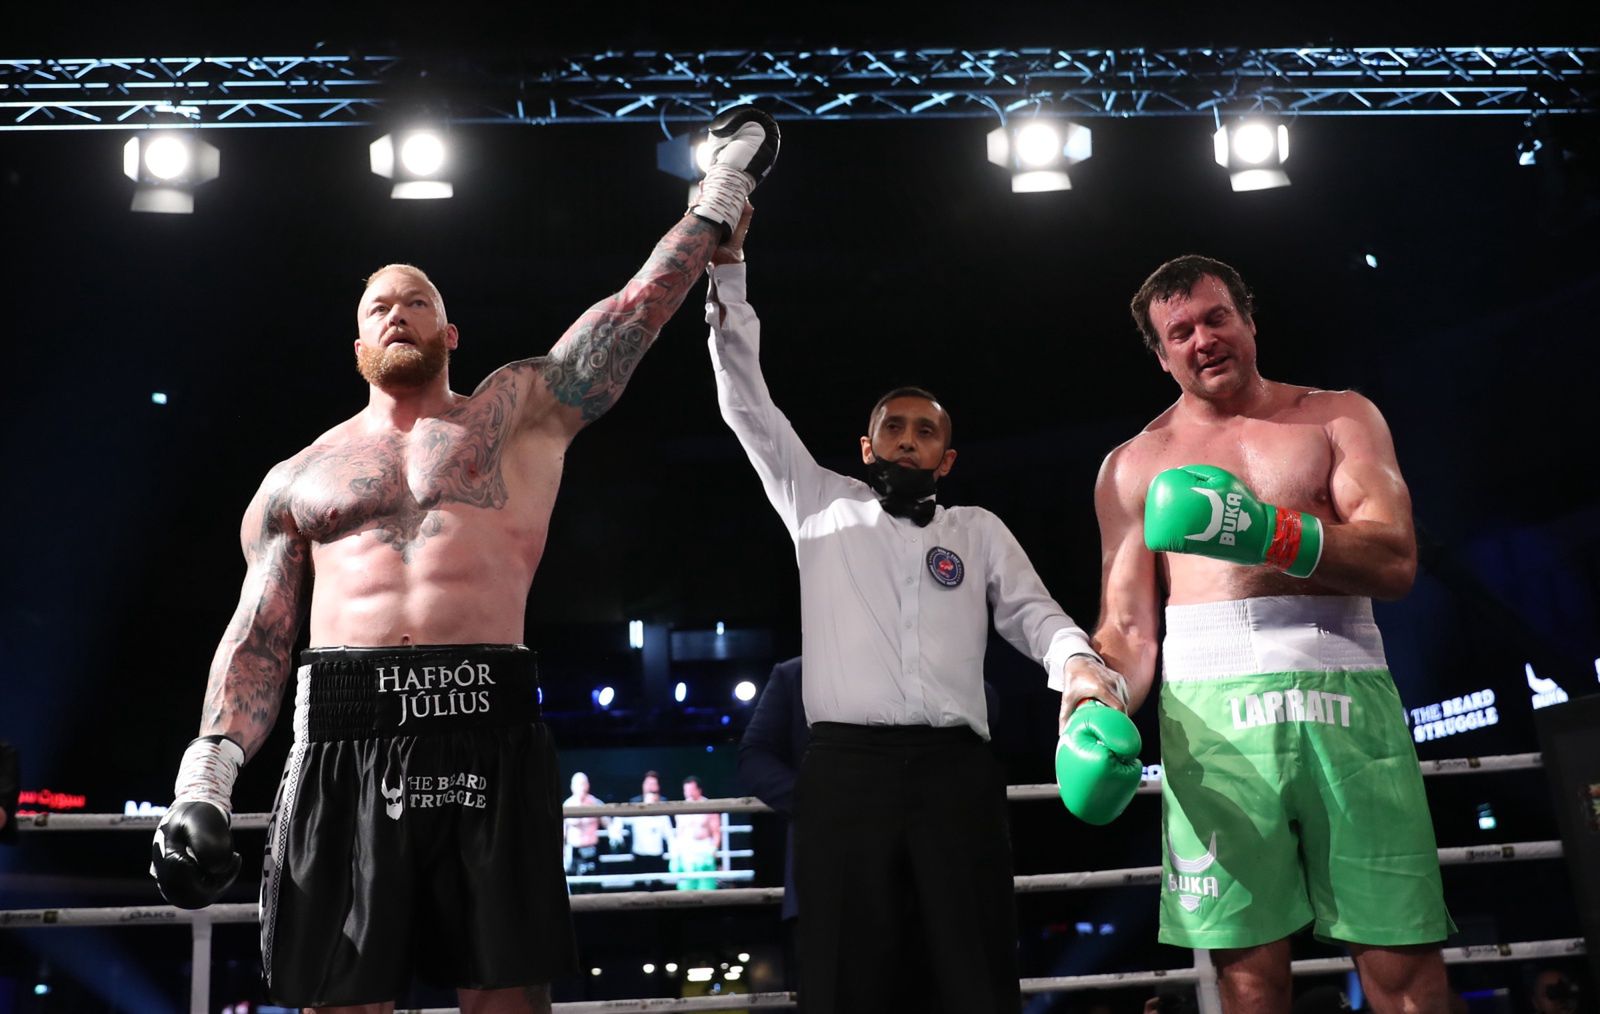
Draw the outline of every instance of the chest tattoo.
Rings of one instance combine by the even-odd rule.
[[[420,421],[410,434],[393,433],[310,448],[291,484],[292,509],[301,532],[317,543],[327,543],[366,529],[410,563],[413,552],[445,528],[444,508],[457,504],[489,510],[503,509],[509,499],[501,460],[514,423],[515,388],[508,377],[505,382],[481,390],[463,405],[439,418]]]

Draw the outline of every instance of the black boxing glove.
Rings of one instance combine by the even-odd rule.
[[[244,751],[238,744],[218,734],[192,740],[184,754],[175,786],[175,801],[158,824],[152,844],[150,874],[155,878],[162,896],[170,903],[184,909],[200,909],[212,904],[232,882],[241,868],[241,857],[233,848],[231,838],[231,791],[239,768],[244,760]]]
[[[745,105],[731,108],[718,115],[707,129],[712,146],[711,163],[691,212],[722,227],[724,241],[730,237],[743,212],[745,204],[754,188],[769,172],[778,154],[781,137],[778,125],[772,117],[754,106]]]

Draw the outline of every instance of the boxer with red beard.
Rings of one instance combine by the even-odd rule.
[[[294,739],[275,805],[261,885],[262,956],[269,997],[301,1007],[390,1009],[413,973],[458,990],[461,1009],[476,1014],[550,1010],[549,981],[575,969],[576,956],[561,854],[561,793],[551,736],[540,718],[532,653],[521,645],[529,588],[543,553],[567,449],[577,433],[616,402],[639,360],[700,276],[778,153],[778,125],[752,107],[737,107],[712,122],[713,160],[696,201],[628,284],[581,315],[547,353],[502,366],[466,395],[450,389],[447,358],[461,338],[434,283],[416,266],[389,265],[372,274],[358,304],[357,366],[369,385],[367,406],[270,471],[245,514],[240,537],[248,567],[237,609],[213,660],[199,732],[181,761],[174,801],[154,835],[151,871],[168,901],[185,908],[202,908],[220,897],[241,866],[230,833],[231,792],[238,768],[267,738],[290,680],[293,649],[308,614],[311,648],[301,654],[295,693]]]

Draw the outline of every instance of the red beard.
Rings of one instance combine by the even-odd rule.
[[[417,344],[393,344],[379,348],[359,344],[356,349],[357,369],[368,384],[385,390],[395,389],[404,390],[420,388],[441,374],[448,363],[449,351],[446,345],[444,331]]]

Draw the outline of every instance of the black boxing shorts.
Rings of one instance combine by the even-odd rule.
[[[575,971],[576,950],[562,860],[562,788],[551,734],[540,719],[534,654],[522,646],[466,645],[319,649],[303,652],[298,673],[293,744],[279,787],[267,841],[261,900],[262,959],[268,994],[275,1002],[295,1006],[330,1006],[390,1001],[404,994],[413,971],[436,985],[488,990],[542,984]]]

